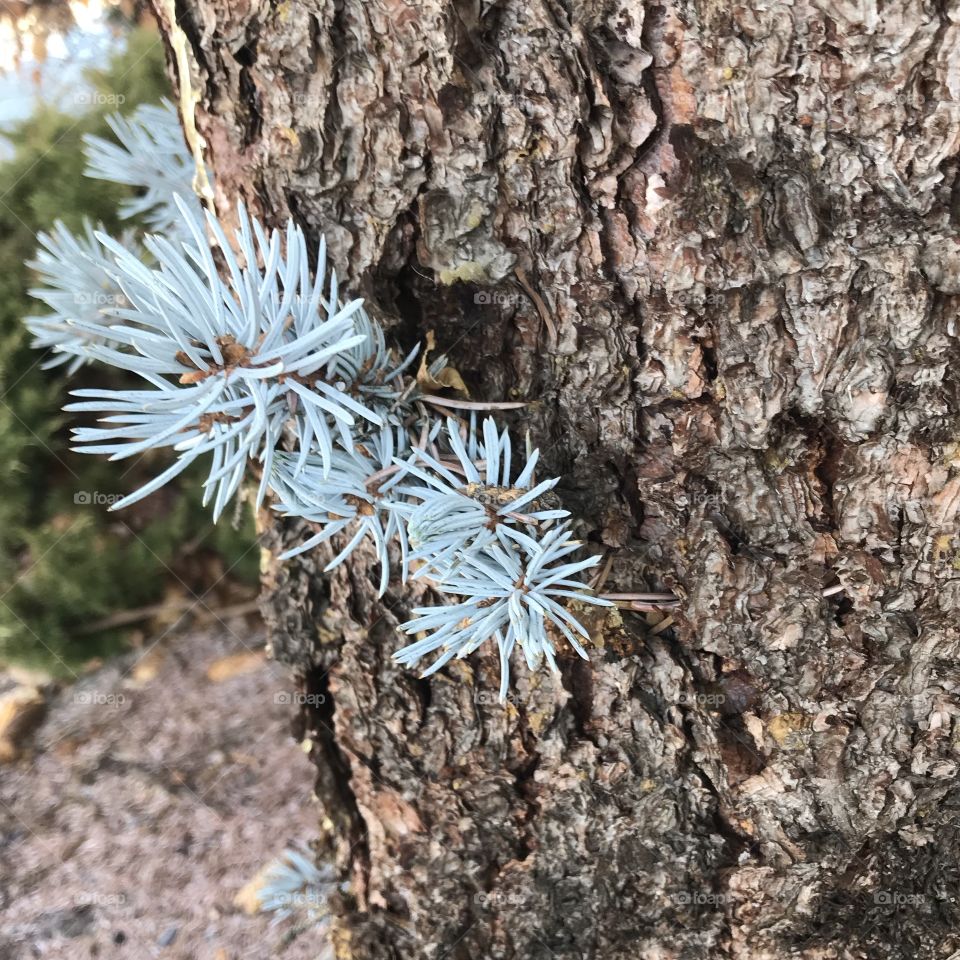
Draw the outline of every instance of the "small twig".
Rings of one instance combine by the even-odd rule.
[[[607,593],[599,595],[604,599],[613,600],[654,602],[657,601],[679,602],[679,598],[673,593]]]
[[[365,485],[368,489],[377,486],[385,479],[402,468],[400,464],[393,464],[385,467],[373,474],[365,480]]]
[[[176,65],[177,78],[180,91],[180,108],[182,115],[185,139],[195,163],[194,182],[194,189],[211,211],[215,213],[214,204],[215,195],[208,178],[203,152],[206,143],[197,130],[195,118],[195,107],[199,100],[199,94],[193,89],[191,81],[190,58],[188,51],[189,42],[178,18],[175,0],[162,0],[160,6],[168,20],[168,36]]]
[[[426,450],[429,439],[429,424],[425,421],[421,426],[420,436],[414,448],[422,451]]]
[[[551,348],[556,349],[558,342],[557,332],[549,311],[542,297],[530,284],[524,270],[519,267],[515,267],[515,274],[521,286],[533,302],[549,334]]]
[[[618,608],[636,612],[661,612],[666,609],[670,609],[676,607],[678,603],[656,603],[634,602],[626,603],[622,602],[617,604]]]
[[[400,381],[401,391],[394,401],[392,407],[394,410],[401,406],[404,401],[413,393],[417,386],[417,380],[411,377],[407,382],[405,386],[403,385],[404,377],[401,376]]]
[[[598,571],[591,584],[591,588],[596,592],[600,591],[606,582],[612,568],[613,560],[613,554],[609,553],[603,565]]]
[[[539,526],[539,521],[532,517],[518,512],[509,512],[505,515],[512,519],[535,526]]]
[[[670,593],[606,593],[598,595],[603,599],[614,601],[629,602],[628,609],[658,609],[660,606],[678,604],[680,599],[676,594]],[[826,598],[844,592],[844,584],[837,584],[822,590],[822,596]]]
[[[196,598],[186,598],[176,603],[166,602],[143,607],[138,609],[117,612],[90,624],[78,628],[76,632],[83,635],[96,633],[125,626],[144,621],[163,614],[181,614],[201,604]],[[202,610],[201,613],[207,613],[214,618],[221,619],[226,617],[244,615],[259,610],[259,600],[249,600],[211,611]]]
[[[423,402],[444,408],[478,410],[497,410],[518,409],[527,406],[528,402],[486,402],[459,400],[422,395],[419,399]]]
[[[434,457],[440,465],[453,472],[457,473],[466,477],[466,472],[459,460],[453,461],[438,455]],[[471,461],[478,470],[483,470],[486,466],[486,460]]]

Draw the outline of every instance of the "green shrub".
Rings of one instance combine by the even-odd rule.
[[[125,640],[121,630],[90,632],[90,626],[118,612],[158,602],[168,588],[203,593],[224,569],[231,580],[255,584],[259,560],[248,510],[237,530],[226,519],[214,529],[199,501],[197,476],[189,472],[167,492],[118,515],[107,512],[108,500],[141,484],[145,463],[110,465],[70,452],[66,417],[60,410],[71,387],[62,369],[42,370],[43,355],[32,349],[22,317],[43,311],[26,293],[34,281],[24,264],[36,247],[35,235],[59,218],[76,231],[86,217],[118,232],[117,205],[127,194],[123,187],[84,177],[83,134],[111,135],[104,119],[122,95],[122,113],[171,93],[163,68],[162,45],[154,31],[138,30],[130,33],[127,49],[90,78],[105,104],[76,116],[45,105],[9,133],[15,155],[0,167],[0,659],[68,675],[89,659],[119,651]],[[107,386],[121,386],[118,372],[86,368],[84,387],[96,380]],[[216,604],[208,598],[198,609]]]

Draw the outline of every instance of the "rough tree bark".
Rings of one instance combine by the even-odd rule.
[[[301,718],[316,761],[328,848],[350,885],[337,904],[334,937],[341,958],[946,957],[960,948],[960,792],[957,788],[960,429],[958,402],[960,12],[934,0],[797,0],[793,4],[618,0],[335,0],[318,3],[184,0],[175,8],[192,56],[198,120],[222,213],[240,195],[271,222],[292,216],[329,241],[344,280],[407,347],[431,330],[479,398],[530,400],[513,425],[529,428],[591,548],[611,558],[608,590],[673,589],[683,598],[672,627],[632,613],[594,618],[593,660],[564,659],[561,686],[518,668],[509,706],[495,704],[496,662],[488,651],[423,682],[391,663],[413,594],[396,586],[378,603],[370,556],[324,577],[324,552],[265,569],[265,605],[274,656],[293,665],[324,703]],[[303,532],[269,520],[268,555]]]

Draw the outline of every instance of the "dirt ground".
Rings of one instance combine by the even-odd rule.
[[[272,915],[243,913],[234,903],[236,894],[286,847],[306,844],[316,835],[321,812],[312,798],[313,770],[290,732],[292,678],[280,667],[264,660],[261,628],[236,619],[213,631],[168,639],[156,647],[109,663],[51,696],[46,716],[26,743],[23,757],[0,767],[0,960],[35,958],[160,958],[174,960],[316,960],[326,952],[322,932],[313,927],[297,936],[295,916],[271,925]],[[0,690],[13,684],[9,677],[1,677]]]

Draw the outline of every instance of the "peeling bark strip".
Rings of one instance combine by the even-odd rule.
[[[377,603],[371,552],[324,578],[325,550],[266,572],[265,603],[275,656],[296,665],[325,706],[305,715],[334,853],[351,884],[335,928],[341,958],[943,958],[960,949],[960,791],[957,786],[960,433],[956,308],[960,294],[957,151],[960,140],[960,17],[948,4],[802,0],[792,5],[544,0],[334,0],[314,3],[184,0],[176,6],[197,65],[198,119],[224,212],[238,195],[276,222],[292,213],[315,233],[324,230],[351,292],[366,295],[405,348],[433,329],[478,399],[532,401],[513,423],[530,429],[589,543],[612,558],[607,591],[675,590],[682,598],[674,630],[654,634],[631,612],[597,623],[592,663],[565,662],[562,691],[519,669],[507,709],[495,705],[496,659],[489,650],[422,682],[393,665],[398,623],[418,598],[398,589]],[[276,553],[303,534],[271,517],[266,545]]]

